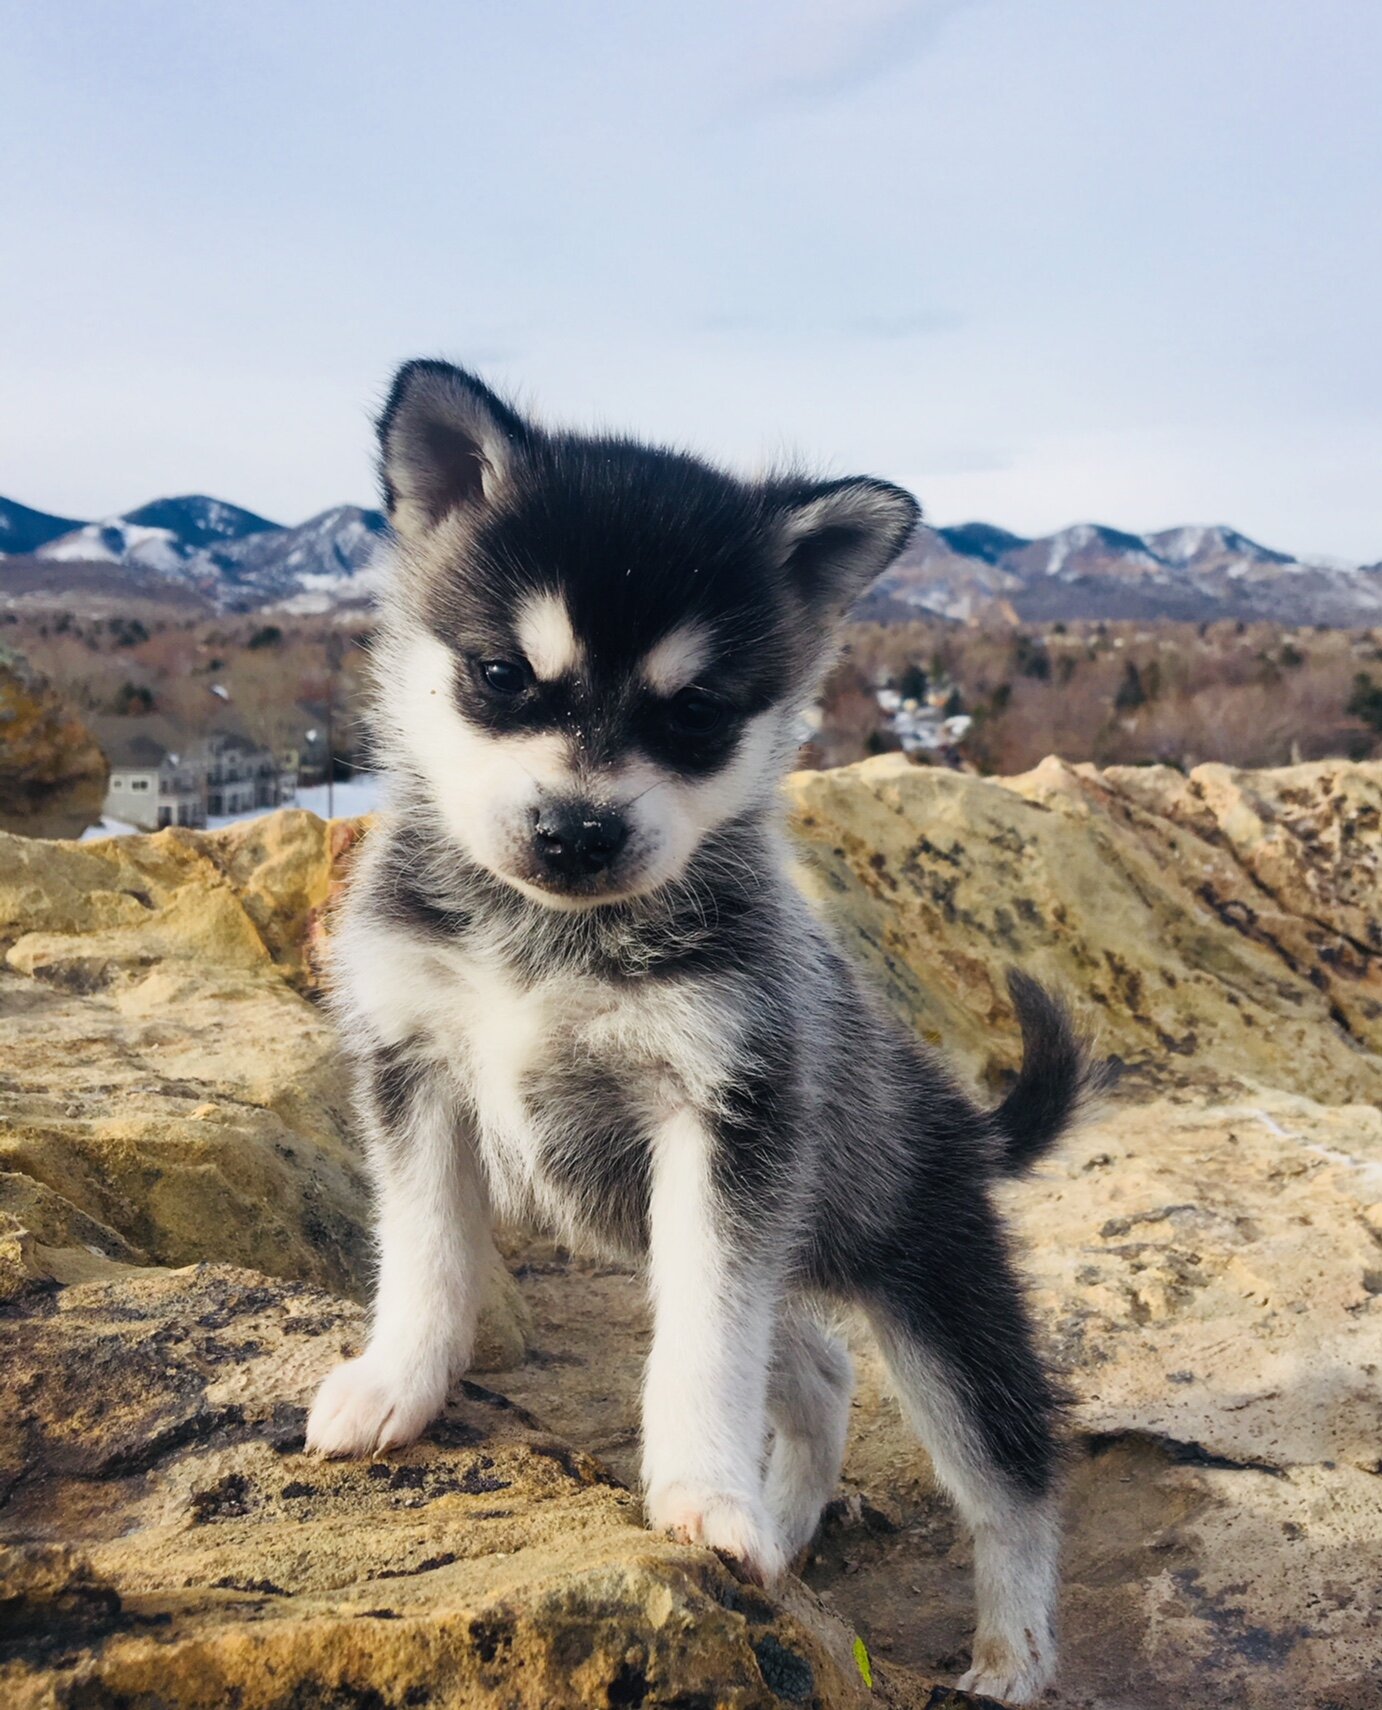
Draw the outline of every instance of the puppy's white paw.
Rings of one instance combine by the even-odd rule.
[[[1015,1705],[1029,1705],[1038,1701],[1054,1676],[1054,1644],[1039,1645],[1029,1632],[1026,1645],[1020,1653],[1005,1642],[994,1640],[976,1642],[972,1668],[957,1682],[960,1689]]]
[[[440,1410],[445,1398],[444,1391],[399,1376],[367,1353],[343,1363],[330,1372],[319,1388],[306,1425],[306,1450],[328,1458],[371,1456],[415,1441]]]
[[[744,1496],[714,1491],[704,1487],[682,1484],[669,1484],[650,1491],[646,1505],[650,1525],[681,1540],[720,1551],[740,1562],[751,1579],[762,1585],[772,1584],[786,1572],[787,1560],[783,1545],[763,1505]]]

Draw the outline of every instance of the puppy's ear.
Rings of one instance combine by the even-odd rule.
[[[916,501],[904,490],[883,481],[860,477],[822,483],[790,482],[772,484],[767,494],[775,516],[777,547],[790,580],[809,607],[826,617],[842,613],[903,549],[922,513]]]
[[[530,431],[518,415],[478,379],[455,366],[436,360],[413,360],[399,369],[379,422],[380,468],[385,508],[397,532],[404,537],[423,535],[454,511],[491,504],[510,471],[513,457]]]

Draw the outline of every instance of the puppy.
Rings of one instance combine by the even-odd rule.
[[[826,1324],[840,1306],[860,1308],[877,1337],[908,1416],[975,1537],[978,1622],[968,1689],[1019,1701],[1038,1694],[1053,1672],[1057,1555],[1055,1409],[989,1187],[1043,1154],[1073,1113],[1087,1070],[1064,1012],[1028,978],[1011,981],[1026,1052],[1018,1081],[996,1112],[979,1110],[938,1061],[876,1007],[788,879],[777,786],[795,748],[797,719],[830,657],[834,621],[904,545],[919,515],[911,496],[877,479],[741,481],[681,453],[539,428],[461,369],[421,360],[401,369],[379,426],[384,497],[396,536],[396,564],[373,655],[387,806],[355,872],[334,950],[334,1001],[354,1068],[377,1200],[379,1269],[368,1347],[327,1376],[310,1412],[308,1447],[327,1456],[369,1456],[416,1439],[469,1359],[497,1221],[518,1222],[645,1269],[655,1317],[643,1399],[643,1479],[649,1524],[735,1556],[752,1576],[771,1582],[810,1540],[842,1467],[851,1392],[850,1361]]]

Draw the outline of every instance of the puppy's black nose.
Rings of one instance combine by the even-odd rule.
[[[534,833],[535,853],[543,868],[553,876],[569,880],[589,876],[604,870],[612,864],[628,840],[628,828],[621,815],[610,810],[579,803],[549,804],[540,811]]]

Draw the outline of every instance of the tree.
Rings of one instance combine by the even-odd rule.
[[[1375,732],[1382,733],[1382,685],[1376,684],[1369,673],[1361,672],[1354,677],[1353,689],[1345,710],[1366,724]]]
[[[1125,712],[1133,710],[1145,704],[1149,697],[1144,686],[1141,674],[1135,662],[1130,659],[1125,662],[1124,677],[1115,694],[1114,704],[1116,711]]]

